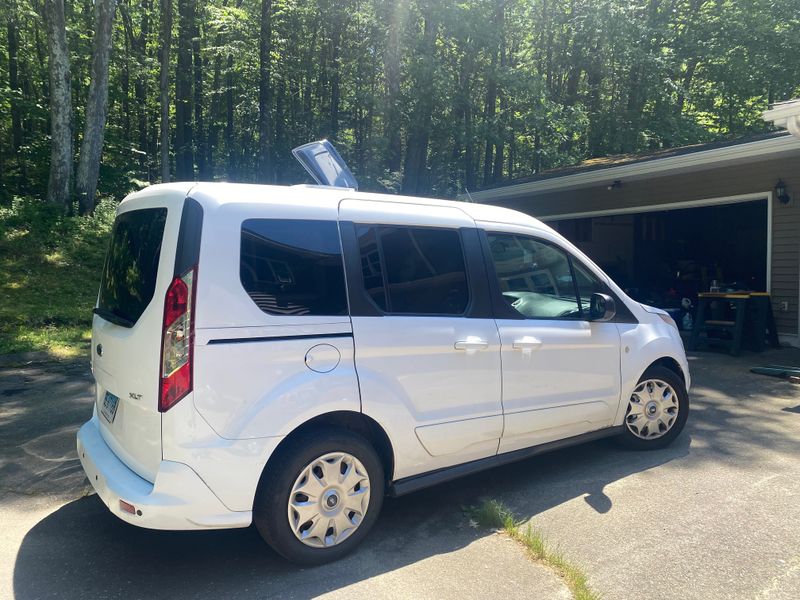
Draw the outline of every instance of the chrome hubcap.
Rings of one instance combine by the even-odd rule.
[[[679,403],[677,393],[669,384],[661,380],[651,379],[640,383],[633,392],[629,401],[625,420],[628,430],[636,436],[642,439],[653,439],[658,438],[666,434],[676,422],[679,410]]]
[[[351,536],[363,521],[369,505],[370,493],[370,483],[368,474],[362,463],[355,457],[346,453],[336,452],[321,456],[310,463],[303,469],[292,487],[288,504],[288,517],[290,526],[297,539],[309,546],[319,548],[335,546]]]

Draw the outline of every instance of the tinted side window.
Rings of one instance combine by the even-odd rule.
[[[347,314],[347,301],[342,257],[337,222],[330,221],[272,219],[250,219],[243,222],[241,236],[240,279],[246,291],[261,310],[271,315],[316,315],[335,316]]]
[[[506,301],[520,314],[529,318],[580,318],[580,309],[568,257],[563,251],[558,248],[526,236],[489,233],[488,240],[501,292]]]
[[[404,314],[446,314],[459,315],[464,313],[469,302],[469,295],[464,258],[459,231],[453,230],[419,227],[381,226],[357,226],[361,256],[362,274],[365,289],[379,308],[389,313]]]
[[[101,280],[98,307],[122,318],[135,323],[151,301],[155,288],[163,235],[167,214],[167,208],[150,208],[125,212],[118,215],[115,221]]]

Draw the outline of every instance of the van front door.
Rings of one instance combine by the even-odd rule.
[[[581,266],[561,248],[551,241],[517,233],[488,231],[485,235],[496,298],[497,323],[501,339],[503,398],[505,425],[499,451],[506,452],[574,436],[611,425],[619,403],[620,391],[620,339],[616,324],[612,322],[590,322],[587,317],[591,287],[600,284],[588,269]]]
[[[476,224],[463,212],[455,208],[394,203],[347,200],[340,204],[340,228],[345,252],[356,361],[363,412],[376,420],[387,432],[395,452],[395,479],[496,454],[502,430],[500,339],[490,309],[485,268]]]

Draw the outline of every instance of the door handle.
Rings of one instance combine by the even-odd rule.
[[[539,348],[542,344],[542,341],[532,336],[525,336],[514,341],[512,345],[514,349],[519,350],[526,350],[528,351]]]
[[[472,351],[472,352],[488,348],[489,344],[486,340],[476,337],[470,336],[463,340],[456,341],[454,345],[455,349],[459,350]]]

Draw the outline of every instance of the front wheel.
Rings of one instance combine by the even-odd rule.
[[[621,440],[624,445],[634,449],[646,450],[663,448],[668,445],[680,434],[688,418],[689,408],[688,392],[682,379],[671,370],[658,366],[654,366],[647,369],[635,387],[628,401]]]
[[[372,446],[362,437],[347,431],[327,430],[300,435],[281,448],[260,483],[254,506],[254,520],[259,533],[278,553],[291,561],[306,565],[316,565],[339,559],[352,550],[362,541],[376,520],[382,504],[385,485],[382,465]]]

